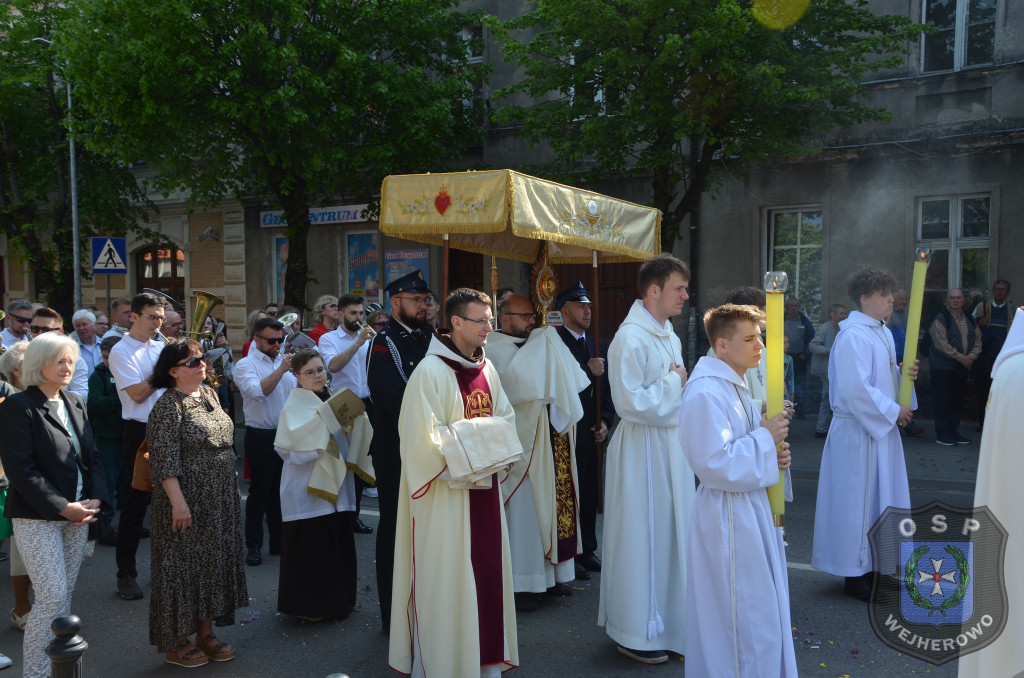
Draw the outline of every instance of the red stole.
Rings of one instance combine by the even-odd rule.
[[[480,658],[481,666],[505,662],[503,599],[501,501],[497,476],[492,474],[490,489],[467,490],[470,512],[471,560],[476,588],[479,631]],[[458,362],[439,356],[454,371],[464,405],[464,416],[468,419],[493,416],[493,401],[482,363],[477,367],[466,367]]]

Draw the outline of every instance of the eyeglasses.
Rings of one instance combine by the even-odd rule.
[[[138,315],[149,319],[155,322],[163,323],[166,319],[165,316],[146,313],[139,313]]]
[[[453,316],[476,324],[482,328],[487,326],[493,329],[495,325],[495,321],[493,318],[473,319],[461,315],[457,315]]]
[[[268,337],[261,335],[256,335],[254,336],[265,341],[271,344],[271,345],[281,343],[284,341],[284,337]]]
[[[326,370],[322,367],[314,370],[308,370],[298,373],[302,376],[309,377],[318,377],[324,374]]]
[[[387,324],[387,320],[381,320],[370,324],[372,327],[379,328],[383,327]]]
[[[183,326],[183,321],[177,321],[179,322],[169,323],[165,322],[164,321],[163,326],[167,328],[175,328]]]
[[[339,309],[338,304],[334,303],[332,304],[327,304],[322,308],[335,310]]]
[[[538,319],[538,314],[534,312],[528,313],[521,313],[505,312],[505,315],[516,316],[521,316],[519,317]]]
[[[272,311],[269,310],[265,311],[266,315],[273,318],[277,318],[279,314],[279,311]]]
[[[11,316],[12,319],[24,324],[31,323],[32,317]]]
[[[195,356],[188,359],[181,363],[175,364],[174,367],[185,367],[191,369],[195,368],[200,364],[205,364],[205,359],[201,356]]]
[[[60,329],[59,327],[42,327],[33,325],[29,327],[32,334],[43,334]]]

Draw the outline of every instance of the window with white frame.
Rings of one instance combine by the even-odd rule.
[[[822,267],[823,213],[820,206],[771,210],[768,214],[769,270],[786,272],[789,280],[787,294],[795,297],[801,301],[801,311],[813,321],[820,320],[823,272]]]
[[[936,29],[931,35],[923,35],[923,68],[924,72],[952,70],[993,63],[996,13],[998,0],[923,0],[923,22],[932,24]]]
[[[926,279],[926,290],[943,293],[950,288],[962,288],[968,300],[985,294],[989,288],[990,194],[959,195],[922,197],[918,199],[918,220],[917,237],[919,246],[932,248],[932,255]]]

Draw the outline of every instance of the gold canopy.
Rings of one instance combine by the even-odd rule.
[[[508,170],[487,171],[388,176],[382,186],[380,229],[384,234],[434,245],[443,245],[443,235],[447,233],[452,248],[532,263],[537,260],[544,242],[548,243],[547,259],[549,263],[591,263],[594,250],[606,254],[600,257],[602,263],[649,259],[660,250],[661,211],[655,209]]]

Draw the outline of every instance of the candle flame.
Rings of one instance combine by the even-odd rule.
[[[787,290],[788,284],[788,276],[785,272],[777,271],[770,271],[765,274],[763,281],[763,286],[766,292],[771,293],[783,293]]]
[[[930,248],[918,248],[915,253],[915,261],[922,261],[926,263],[930,263],[931,254],[932,252]]]

